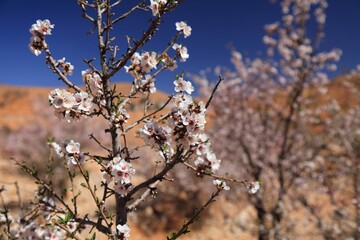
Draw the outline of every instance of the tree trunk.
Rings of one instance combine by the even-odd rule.
[[[255,207],[257,213],[258,223],[258,239],[261,240],[268,240],[270,239],[270,235],[269,230],[266,223],[266,219],[267,213],[264,206],[264,203],[260,196],[256,196],[255,201],[254,207]]]
[[[353,181],[354,197],[355,201],[356,199],[355,210],[355,224],[354,237],[353,235],[354,240],[360,240],[360,209],[359,207],[360,195],[359,191],[360,171],[359,172],[360,164],[357,162],[360,160],[356,159],[355,161],[356,161],[355,167],[353,171]]]
[[[274,238],[276,240],[280,240],[282,239],[281,234],[281,222],[283,215],[283,211],[281,208],[282,204],[282,200],[279,200],[277,204],[274,209],[273,209],[271,213],[272,213],[273,220]]]

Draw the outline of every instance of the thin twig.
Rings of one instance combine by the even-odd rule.
[[[167,172],[171,170],[176,164],[181,162],[182,161],[186,154],[183,155],[184,150],[180,147],[178,147],[176,154],[173,158],[173,160],[169,163],[157,174],[151,178],[135,186],[135,187],[130,190],[126,196],[126,197],[129,201],[131,198],[136,192],[145,187],[147,187],[159,180],[159,181],[163,180],[163,178]]]
[[[195,222],[199,217],[202,212],[213,202],[214,202],[216,197],[219,196],[219,195],[222,190],[221,188],[218,188],[216,192],[211,195],[209,199],[200,209],[196,210],[194,214],[187,222],[183,224],[182,228],[177,232],[172,233],[170,237],[167,237],[167,240],[174,240],[183,235],[189,232],[189,226]]]
[[[89,136],[90,138],[90,139],[94,140],[99,146],[105,150],[110,153],[111,151],[111,150],[103,145],[102,144],[94,135],[92,132]]]
[[[210,104],[214,94],[215,94],[216,91],[218,87],[222,80],[223,81],[224,79],[220,74],[219,79],[212,92],[205,106],[206,110]]]
[[[169,98],[165,103],[165,104],[155,111],[145,116],[144,116],[127,127],[125,128],[125,132],[126,132],[138,125],[139,123],[148,118],[156,114],[165,108],[169,103],[173,97],[174,96],[169,96]]]
[[[127,210],[130,212],[136,209],[136,208],[140,203],[144,201],[147,196],[151,193],[152,189],[154,189],[160,181],[159,179],[158,181],[157,181],[150,185],[148,189],[141,195],[139,199],[136,200],[131,204],[127,207]]]
[[[48,64],[49,64],[51,69],[55,71],[55,72],[59,77],[59,79],[63,81],[68,87],[73,89],[77,92],[80,92],[81,90],[78,86],[74,85],[61,71],[58,67],[57,68],[56,62],[52,56],[52,55],[46,43],[44,43],[43,46],[45,46],[46,58],[48,60]]]
[[[239,180],[232,178],[211,173],[204,172],[203,174],[204,174],[208,176],[213,177],[213,178],[227,181],[232,182],[244,184],[246,187],[246,181],[240,180]],[[184,165],[189,168],[196,172],[197,172],[197,168],[194,166],[186,162],[183,162]]]
[[[114,20],[112,21],[110,26],[106,26],[109,27],[115,25],[115,23],[119,22],[119,21],[124,19],[128,17],[129,15],[137,10],[145,10],[143,11],[147,10],[141,6],[144,6],[146,1],[147,0],[144,0],[144,1],[138,4],[132,8],[127,12],[123,14]],[[113,3],[111,7],[115,6],[114,5]]]
[[[80,171],[80,172],[84,178],[86,183],[86,187],[89,191],[92,197],[96,204],[97,208],[99,212],[109,229],[111,229],[112,223],[108,221],[102,207],[102,203],[100,202],[98,197],[97,197],[95,192],[90,184],[89,177],[90,179],[88,172],[85,172],[81,165],[82,164],[77,164],[77,166]]]

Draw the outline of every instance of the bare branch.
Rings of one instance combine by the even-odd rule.
[[[218,188],[216,192],[211,195],[209,199],[200,209],[196,210],[194,214],[187,222],[183,224],[182,228],[177,232],[172,233],[170,237],[167,237],[167,240],[174,240],[181,236],[182,235],[187,233],[191,231],[189,231],[189,226],[195,222],[199,217],[202,212],[203,212],[213,201],[214,203],[216,196],[217,198],[222,190],[221,188]]]
[[[213,90],[205,106],[206,110],[208,108],[210,104],[214,94],[215,94],[216,91],[219,85],[224,79],[222,76],[219,76],[219,79],[217,83],[213,89]]]
[[[45,46],[46,56],[47,61],[50,66],[51,69],[55,71],[55,72],[59,77],[59,79],[63,81],[68,87],[73,89],[77,92],[79,92],[82,90],[77,86],[75,85],[62,73],[58,67],[57,68],[56,62],[52,56],[52,55],[46,43],[44,43],[43,46]]]
[[[154,184],[149,185],[149,188],[141,195],[139,199],[136,200],[131,204],[127,207],[127,210],[130,212],[134,210],[136,210],[136,208],[140,203],[144,201],[147,196],[151,193],[152,189],[154,189],[160,181],[161,180],[158,180],[153,183]]]
[[[124,132],[126,132],[130,130],[136,126],[144,120],[156,114],[162,110],[168,105],[171,100],[172,100],[173,96],[169,96],[168,100],[162,105],[164,106],[162,106],[155,111],[149,114],[144,116],[127,127],[126,127]]]

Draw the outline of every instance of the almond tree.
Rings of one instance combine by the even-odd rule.
[[[191,27],[184,21],[177,22],[174,27],[174,36],[161,52],[147,51],[145,46],[158,31],[164,15],[176,9],[181,1],[163,0],[138,1],[131,9],[124,9],[122,1],[99,0],[89,1],[78,0],[78,5],[82,8],[84,18],[91,23],[93,35],[97,40],[98,57],[84,60],[88,67],[81,74],[85,87],[76,86],[70,77],[75,73],[74,66],[64,58],[57,59],[51,52],[48,39],[55,27],[49,20],[38,20],[30,28],[31,37],[29,47],[36,56],[45,55],[46,64],[67,87],[63,89],[57,88],[49,93],[49,102],[60,121],[80,122],[85,118],[101,118],[106,124],[105,132],[112,143],[108,145],[99,140],[96,133],[91,134],[91,138],[98,146],[96,153],[100,150],[106,153],[98,155],[82,151],[81,143],[73,139],[64,139],[63,143],[50,140],[48,144],[52,150],[51,160],[56,156],[66,162],[71,186],[70,200],[54,191],[51,179],[41,177],[36,170],[20,162],[15,162],[33,177],[38,185],[37,200],[33,209],[22,217],[20,222],[12,222],[7,208],[3,201],[4,233],[8,238],[43,239],[62,239],[68,237],[79,239],[79,233],[86,227],[95,228],[110,239],[128,239],[130,235],[130,228],[128,224],[128,214],[136,209],[147,197],[156,195],[156,186],[169,179],[167,174],[178,164],[185,164],[199,176],[214,174],[220,168],[220,161],[213,152],[208,138],[203,132],[206,121],[205,114],[212,96],[206,103],[194,101],[190,94],[194,91],[191,82],[185,80],[183,73],[176,75],[174,83],[176,94],[170,96],[163,106],[152,110],[150,97],[156,90],[156,77],[165,70],[175,70],[178,61],[185,62],[189,56],[186,46],[177,42],[191,35]],[[138,39],[126,35],[126,46],[118,45],[117,40],[113,34],[113,29],[130,15],[140,11],[151,18],[148,27]],[[151,177],[135,184],[133,180],[137,169],[147,159],[138,159],[137,150],[147,147],[158,153],[159,160]],[[213,179],[216,190],[209,199],[191,218],[184,223],[180,230],[171,234],[167,239],[175,239],[189,231],[189,227],[222,190],[230,190],[223,180]],[[81,186],[89,192],[96,207],[94,213],[80,214],[78,200],[82,196],[74,190],[76,174],[82,176]],[[125,71],[134,78],[129,92],[125,92],[112,84],[115,77],[121,71]],[[127,112],[140,96],[145,96],[143,116],[137,119],[132,120]],[[86,170],[86,163],[93,160],[99,165],[103,178],[100,184],[94,184],[96,177]],[[140,137],[145,141],[145,145],[132,147],[128,144],[129,136],[134,134],[134,128]],[[115,212],[109,210],[107,202],[115,198]],[[90,239],[95,239],[95,232]],[[43,222],[37,219],[43,217]]]
[[[230,159],[238,166],[235,171],[234,166],[225,168],[229,173],[249,179],[260,181],[262,190],[257,194],[249,196],[248,201],[256,208],[258,225],[257,234],[259,239],[282,239],[282,235],[287,229],[292,227],[287,214],[294,200],[293,189],[302,184],[303,177],[312,169],[314,159],[319,155],[324,145],[320,138],[314,133],[321,122],[324,109],[319,106],[313,107],[312,97],[324,93],[323,84],[327,82],[326,69],[332,70],[337,67],[331,63],[339,60],[342,51],[336,49],[328,52],[320,51],[320,42],[324,36],[323,29],[326,17],[325,12],[328,2],[321,0],[310,1],[292,0],[285,0],[280,3],[282,10],[282,17],[280,21],[265,26],[266,34],[263,39],[267,47],[267,58],[243,59],[242,55],[234,49],[232,53],[232,60],[235,70],[222,69],[223,75],[226,80],[219,88],[212,102],[214,109],[213,127],[210,131],[212,137],[218,143],[213,147],[220,157]],[[194,77],[201,86],[202,93],[206,94],[211,91],[211,81],[204,75]],[[313,35],[308,26],[317,26],[317,33]],[[286,223],[282,220],[287,217]]]

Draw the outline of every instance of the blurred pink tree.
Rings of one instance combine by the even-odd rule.
[[[334,63],[340,59],[341,51],[337,49],[328,52],[320,50],[319,46],[324,35],[323,30],[326,18],[327,2],[322,0],[311,1],[285,0],[280,3],[282,10],[282,17],[280,21],[265,26],[266,34],[263,39],[267,47],[267,58],[244,59],[238,51],[232,50],[232,62],[236,70],[218,69],[226,80],[219,87],[213,99],[214,115],[212,125],[210,130],[212,139],[216,142],[214,149],[222,159],[229,159],[229,165],[223,168],[236,177],[243,176],[247,179],[260,181],[262,187],[258,194],[248,196],[248,200],[256,210],[259,225],[257,233],[259,239],[282,239],[287,230],[293,227],[294,222],[290,221],[287,213],[293,206],[295,197],[293,193],[295,188],[306,183],[306,174],[314,168],[314,161],[324,148],[326,144],[316,132],[323,122],[326,109],[320,105],[315,105],[314,96],[325,94],[325,85],[328,81],[326,71],[336,69]],[[212,88],[211,80],[205,75],[201,75],[194,78],[201,85],[201,94],[208,94]],[[315,35],[310,31],[315,24],[318,28]]]

